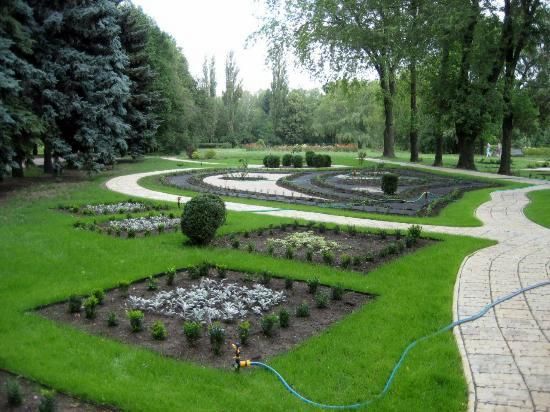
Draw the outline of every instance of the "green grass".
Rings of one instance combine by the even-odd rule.
[[[531,201],[529,205],[525,208],[524,212],[527,217],[534,222],[546,227],[550,229],[550,190],[541,190],[539,191],[533,191],[528,193],[528,196]]]
[[[450,322],[453,288],[459,266],[466,255],[492,243],[486,240],[438,235],[441,241],[382,267],[366,276],[359,274],[238,251],[184,247],[182,234],[174,233],[146,238],[120,239],[84,230],[72,229],[72,223],[79,218],[54,210],[60,203],[79,204],[118,201],[127,198],[104,189],[105,175],[69,185],[45,184],[21,192],[0,207],[0,262],[0,367],[85,399],[114,405],[124,410],[149,411],[185,410],[306,410],[311,409],[290,396],[272,376],[258,369],[238,374],[164,357],[157,353],[96,336],[44,319],[31,312],[32,308],[64,299],[74,293],[87,293],[96,288],[109,288],[124,280],[137,280],[165,270],[169,266],[183,267],[206,259],[235,269],[258,271],[267,268],[278,275],[306,279],[316,275],[325,284],[343,283],[344,287],[378,295],[375,300],[319,335],[308,340],[289,352],[268,360],[302,393],[321,402],[348,403],[370,398],[381,390],[395,362],[408,343]],[[452,333],[447,333],[417,347],[403,365],[388,395],[369,409],[379,411],[411,410],[434,411],[462,411],[466,409],[467,392],[459,354]],[[231,212],[221,233],[248,230],[286,221],[278,218]],[[112,175],[174,167],[173,163],[153,159],[142,163],[122,164]]]
[[[475,215],[475,210],[483,203],[490,200],[490,193],[498,188],[493,187],[466,192],[461,199],[446,206],[437,216],[425,217],[388,215],[337,209],[280,202],[231,197],[223,197],[226,201],[278,208],[325,213],[330,215],[355,217],[415,224],[438,225],[461,227],[470,227],[481,226],[481,222]],[[195,196],[197,192],[180,189],[162,184],[159,176],[151,176],[143,178],[139,181],[140,185],[149,189],[182,196]],[[497,189],[505,190],[525,187],[529,185],[505,181],[496,183],[501,187]],[[481,181],[488,181],[486,178]]]

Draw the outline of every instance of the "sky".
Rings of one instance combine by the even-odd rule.
[[[271,71],[265,63],[267,46],[264,41],[245,47],[246,40],[259,26],[258,16],[262,11],[262,2],[256,0],[134,0],[134,4],[140,7],[155,20],[160,28],[174,37],[188,61],[191,74],[196,78],[201,77],[204,58],[214,56],[216,60],[217,88],[218,96],[225,87],[224,63],[229,50],[234,50],[244,89],[253,92],[271,87]],[[301,88],[308,89],[321,87],[322,83],[314,80],[303,69],[297,68],[295,64],[289,63],[287,67],[290,88]]]

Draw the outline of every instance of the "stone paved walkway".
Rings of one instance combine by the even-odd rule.
[[[469,411],[550,411],[550,286],[527,292],[497,307],[481,319],[455,328],[454,332],[462,357],[469,388]],[[536,224],[526,218],[522,211],[529,201],[525,193],[535,190],[550,189],[549,182],[532,179],[507,177],[478,172],[463,172],[470,175],[510,180],[533,184],[528,188],[492,192],[490,201],[477,208],[476,215],[483,223],[482,227],[464,228],[423,225],[426,231],[481,237],[497,240],[499,244],[475,252],[464,260],[457,277],[453,310],[455,320],[471,315],[493,300],[518,289],[550,278],[550,230]],[[409,224],[336,216],[320,213],[278,209],[228,202],[228,210],[254,212],[271,215],[369,227],[393,229],[398,228],[406,229]],[[145,189],[138,184],[139,179],[150,175],[163,174],[183,170],[176,169],[116,177],[107,182],[107,188],[122,193],[156,200],[177,201],[177,196]],[[437,169],[456,173],[455,169]],[[431,169],[424,165],[415,165],[420,168]],[[410,168],[411,163],[401,163]]]

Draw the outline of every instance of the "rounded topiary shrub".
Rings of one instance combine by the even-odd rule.
[[[266,155],[263,160],[263,163],[266,168],[278,168],[280,165],[280,157],[275,155]]]
[[[331,165],[331,156],[329,155],[315,154],[312,159],[312,166],[315,167],[330,167]]]
[[[204,245],[210,243],[214,237],[218,228],[225,223],[226,217],[226,210],[224,202],[219,196],[212,194],[201,194],[196,196],[185,204],[181,220],[181,225],[182,231],[190,240],[194,244]]]
[[[396,193],[398,186],[398,180],[399,176],[396,174],[390,173],[386,173],[382,175],[381,190],[387,195],[392,195]]]
[[[304,167],[303,166],[303,157],[300,155],[295,155],[292,157],[292,161],[293,167],[298,168]]]
[[[290,154],[284,154],[282,158],[282,166],[286,167],[290,167],[292,165],[293,161],[293,156]]]

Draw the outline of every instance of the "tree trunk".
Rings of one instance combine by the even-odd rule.
[[[410,65],[410,110],[410,131],[409,135],[410,141],[410,162],[418,162],[419,158],[418,151],[418,136],[417,113],[417,80],[416,63],[413,58],[413,60]]]
[[[467,131],[462,128],[458,123],[456,126],[456,132],[458,143],[458,147],[459,157],[458,161],[457,168],[472,170],[476,170],[474,157],[475,151],[475,142],[477,134],[471,131]]]
[[[52,156],[52,150],[50,142],[46,141],[44,143],[44,160],[43,169],[44,173],[53,174],[54,170],[53,171]]]
[[[385,119],[384,140],[383,157],[395,158],[394,143],[395,136],[393,118],[393,96],[395,92],[395,76],[390,73],[386,73],[385,70],[380,70],[380,83],[383,93],[384,113]]]
[[[443,166],[442,155],[443,157],[443,136],[440,130],[438,132],[435,139],[435,157],[434,161],[433,166],[439,167]]]
[[[18,164],[19,167],[17,168],[12,167],[12,177],[16,178],[20,178],[24,177],[24,168],[23,166],[24,156],[18,153],[13,159],[14,162]]]
[[[501,156],[499,169],[497,174],[511,175],[511,147],[512,143],[513,123],[513,110],[507,110],[503,116],[502,127]]]

